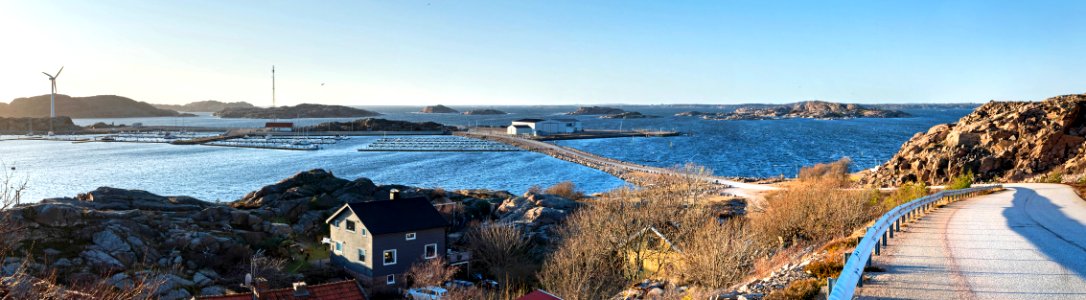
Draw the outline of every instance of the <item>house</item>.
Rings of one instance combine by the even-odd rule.
[[[394,190],[390,194],[390,200],[350,203],[346,204],[330,216],[326,221],[330,226],[331,262],[335,265],[340,266],[353,275],[370,284],[396,285],[403,281],[400,277],[415,263],[424,260],[433,259],[446,254],[446,232],[448,224],[445,219],[426,198],[412,198],[402,199],[398,191]]]
[[[507,133],[513,135],[528,135],[537,136],[559,134],[564,134],[575,133],[584,131],[582,123],[575,119],[554,119],[550,120],[536,119],[520,119],[512,122],[507,129]]]
[[[361,286],[354,280],[343,281],[316,285],[307,285],[303,282],[295,282],[292,288],[273,289],[263,290],[254,287],[252,291],[247,293],[233,294],[218,296],[204,296],[194,297],[194,299],[219,300],[293,300],[297,299],[316,300],[365,300],[366,298]]]
[[[265,129],[272,131],[281,132],[289,132],[293,131],[294,124],[291,122],[266,122]]]

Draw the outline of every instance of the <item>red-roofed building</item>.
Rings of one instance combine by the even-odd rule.
[[[564,300],[559,297],[542,290],[538,289],[517,299],[518,300]]]
[[[344,281],[307,286],[304,282],[295,283],[293,288],[275,289],[246,293],[217,296],[206,296],[196,297],[193,299],[212,300],[320,300],[365,300],[366,298],[360,285],[354,280]]]
[[[293,130],[294,124],[291,122],[266,122],[265,128],[272,131],[289,132]]]

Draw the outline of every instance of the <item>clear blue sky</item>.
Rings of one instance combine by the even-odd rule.
[[[994,99],[1030,100],[1086,90],[1086,1],[652,1],[344,1],[267,2],[249,1],[0,1],[0,101],[48,92],[48,83],[41,71],[53,72],[62,65],[67,66],[58,83],[60,92],[75,95],[118,94],[149,102],[176,103],[212,99],[270,104],[270,65],[277,65],[280,105],[310,102],[355,105],[394,104],[482,104],[703,103],[787,102],[811,99],[871,103],[894,102],[979,102]]]

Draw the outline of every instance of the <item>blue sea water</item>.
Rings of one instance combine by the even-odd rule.
[[[601,192],[625,185],[622,181],[600,171],[530,152],[476,153],[391,153],[354,151],[377,137],[359,137],[321,151],[309,152],[154,144],[45,142],[41,141],[0,141],[0,162],[16,166],[19,174],[29,179],[30,187],[23,199],[35,200],[47,197],[70,196],[102,186],[139,189],[167,195],[188,195],[207,200],[233,200],[251,191],[307,169],[325,168],[344,178],[367,177],[384,184],[402,184],[428,187],[501,189],[519,193],[534,185],[546,186],[569,179],[588,192]],[[849,157],[855,162],[854,169],[872,168],[890,158],[909,137],[939,123],[950,123],[969,113],[970,109],[907,109],[915,117],[894,119],[714,121],[672,116],[681,111],[728,111],[725,107],[619,106],[624,109],[662,117],[649,119],[600,119],[595,116],[576,116],[589,129],[651,129],[678,130],[688,135],[663,138],[625,138],[559,141],[555,143],[614,158],[663,167],[692,163],[710,167],[716,175],[754,177],[793,176],[801,166]],[[512,113],[508,115],[468,116],[453,114],[419,114],[419,106],[362,106],[384,114],[382,118],[412,121],[433,121],[449,125],[468,126],[483,125],[504,126],[514,119],[558,117],[577,108],[573,106],[452,107],[458,109],[493,108]],[[168,118],[75,119],[76,124],[85,125],[101,122],[120,124],[171,125],[197,127],[262,127],[266,119],[222,119],[201,112],[198,117]],[[304,125],[349,119],[294,119],[295,124]]]

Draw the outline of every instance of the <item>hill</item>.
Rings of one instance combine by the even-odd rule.
[[[936,125],[924,133],[918,133],[903,145],[897,154],[873,173],[864,178],[864,182],[882,186],[897,185],[905,182],[920,181],[932,184],[944,184],[950,178],[963,172],[974,172],[978,181],[1062,181],[1064,174],[1081,174],[1086,168],[1086,95],[1067,95],[1050,98],[1039,102],[990,102],[979,107],[956,123]]]
[[[56,99],[56,112],[58,116],[65,116],[73,118],[110,118],[145,117],[193,116],[190,114],[184,114],[177,111],[157,108],[150,104],[115,95],[102,95],[86,97],[72,97],[67,95],[57,94]],[[50,95],[42,95],[31,97],[17,98],[6,105],[0,106],[0,117],[49,117]]]
[[[246,102],[224,102],[213,100],[207,100],[203,101],[199,101],[181,105],[157,104],[153,104],[156,108],[172,110],[183,112],[217,112],[229,108],[250,108],[255,107],[251,104]]]
[[[228,108],[218,112],[213,115],[225,118],[249,118],[268,119],[279,118],[283,119],[300,118],[345,118],[378,116],[380,113],[345,106],[335,105],[307,104],[301,104],[294,106],[284,106],[269,108],[254,107],[244,108]]]

